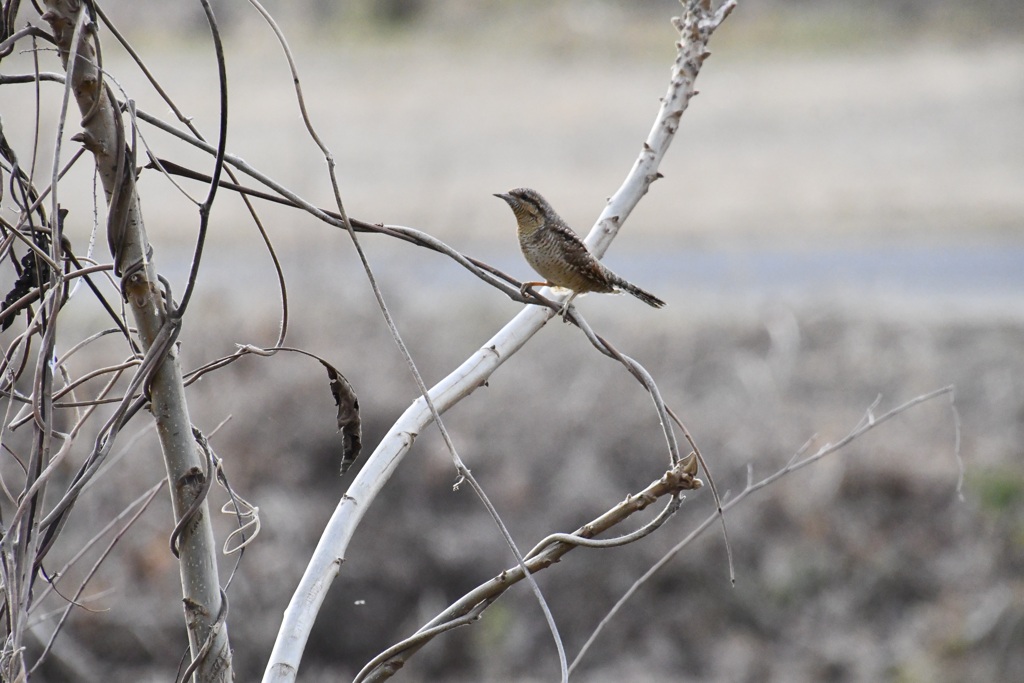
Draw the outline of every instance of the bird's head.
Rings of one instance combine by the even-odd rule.
[[[554,213],[547,201],[536,191],[526,188],[511,189],[506,193],[498,193],[493,195],[502,199],[508,204],[515,214],[520,231],[531,233],[545,223],[546,217]]]

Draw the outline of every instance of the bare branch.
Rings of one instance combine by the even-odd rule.
[[[865,417],[847,436],[834,444],[827,444],[811,455],[806,455],[812,440],[796,451],[784,467],[755,483],[753,479],[752,468],[748,465],[748,481],[746,487],[734,498],[728,501],[720,511],[716,511],[702,522],[689,534],[646,571],[619,599],[598,625],[582,647],[570,667],[574,670],[603,630],[631,597],[656,573],[675,557],[679,552],[710,527],[721,512],[727,511],[739,504],[751,494],[771,484],[789,474],[837,452],[864,434],[920,404],[944,395],[954,396],[954,386],[947,386],[916,397],[876,418],[869,419],[871,408],[866,412]],[[959,464],[959,424],[957,412],[953,404],[954,426],[957,434],[956,455]]]
[[[117,543],[146,510],[161,488],[166,487],[166,481],[161,480],[132,502],[106,525],[71,559],[65,565],[49,583],[47,590],[55,589],[57,578],[76,562],[105,534],[128,515],[129,511],[134,507],[138,507],[114,536],[89,570],[70,599],[42,652],[38,657],[30,672],[35,670],[45,660],[72,608],[76,606],[77,602],[91,579]],[[40,602],[46,596],[45,592],[39,598]]]
[[[696,460],[692,457],[678,463],[662,477],[638,493],[627,496],[625,500],[571,534],[555,534],[546,538],[527,555],[526,566],[531,573],[543,570],[551,566],[576,547],[613,547],[636,541],[654,531],[672,516],[681,504],[680,492],[701,488],[702,482],[693,476],[696,470]],[[426,624],[411,637],[393,646],[366,665],[356,678],[357,682],[384,681],[401,667],[408,658],[436,636],[460,624],[472,613],[476,619],[483,610],[524,577],[522,567],[516,566],[503,571],[496,577],[472,590]],[[618,538],[598,541],[592,538],[615,526],[665,496],[671,496],[670,502],[654,520],[635,532]]]
[[[85,14],[83,5],[49,0],[44,18],[50,25],[66,66],[72,58],[68,76],[83,118],[83,130],[78,137],[93,155],[108,202],[108,239],[114,259],[115,272],[121,277],[122,292],[131,306],[146,357],[132,383],[147,389],[165,460],[176,519],[180,519],[197,497],[196,474],[203,470],[192,436],[179,363],[173,344],[179,322],[169,315],[170,294],[157,276],[135,188],[134,157],[113,95],[98,65],[98,40],[91,24],[80,38],[75,37],[76,15],[70,13],[69,5],[75,5]],[[180,564],[190,643],[195,655],[213,636],[212,656],[201,659],[199,672],[203,680],[229,680],[232,672],[227,632],[216,619],[224,611],[216,563],[217,553],[207,507],[204,502],[178,545],[184,558]],[[119,410],[105,426],[94,451],[73,486],[75,494],[98,467],[125,420],[142,405],[128,392]],[[66,495],[47,516],[50,523],[44,544],[52,543],[75,497]]]
[[[526,308],[468,359],[428,392],[433,407],[421,397],[408,408],[384,437],[355,479],[333,514],[288,607],[264,676],[264,683],[294,680],[313,619],[339,570],[348,544],[363,515],[410,448],[416,436],[440,414],[481,386],[494,371],[529,340],[556,313],[548,308],[531,306]],[[602,254],[627,216],[657,176],[657,168],[675,133],[681,115],[694,92],[694,80],[706,55],[706,41],[728,13],[725,9],[713,14],[690,2],[685,22],[680,23],[679,50],[666,96],[640,156],[620,188],[606,207],[587,240],[598,255]],[[722,7],[736,4],[731,0]]]

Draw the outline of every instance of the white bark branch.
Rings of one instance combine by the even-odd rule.
[[[44,18],[50,25],[64,61],[75,51],[79,59],[70,71],[72,88],[82,115],[82,133],[75,137],[93,154],[108,202],[108,239],[114,253],[116,273],[124,278],[120,284],[132,311],[143,348],[148,351],[155,345],[168,342],[168,306],[152,257],[135,184],[135,169],[127,143],[121,114],[97,64],[95,27],[89,25],[72,51],[73,28],[79,11],[88,11],[79,0],[48,0]],[[185,531],[178,537],[179,564],[188,634],[193,656],[206,644],[208,653],[197,668],[198,681],[229,681],[233,678],[226,624],[218,623],[223,607],[217,564],[218,549],[213,536],[208,507],[204,499]],[[165,462],[176,522],[194,504],[207,468],[194,443],[177,353],[172,344],[159,361],[149,384],[151,406]]]
[[[285,683],[295,680],[303,651],[316,616],[344,558],[347,546],[366,511],[410,448],[415,439],[432,421],[431,413],[422,397],[412,403],[382,439],[341,500],[328,523],[302,578],[287,608],[263,679],[263,683]],[[688,0],[684,18],[675,23],[681,34],[668,88],[653,126],[638,158],[619,189],[611,198],[586,240],[597,256],[602,255],[629,214],[659,175],[657,169],[678,128],[680,118],[695,93],[694,81],[706,56],[709,37],[736,5],[736,0],[728,0],[715,12],[704,1]],[[430,390],[431,400],[442,413],[481,386],[500,365],[523,346],[555,314],[551,309],[528,305],[469,358]]]

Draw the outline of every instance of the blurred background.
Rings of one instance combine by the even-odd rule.
[[[1024,671],[1024,355],[1024,6],[1019,1],[743,2],[715,35],[693,99],[655,183],[604,258],[615,271],[670,303],[657,312],[628,297],[587,296],[577,304],[596,330],[647,367],[700,445],[723,492],[774,472],[810,439],[814,448],[846,436],[877,398],[876,415],[932,389],[955,383],[966,475],[960,500],[954,412],[946,398],[921,405],[833,456],[762,491],[728,515],[738,585],[731,587],[720,533],[705,534],[647,584],[604,633],[575,676],[586,681],[1009,681]],[[417,227],[524,280],[533,275],[519,254],[511,212],[492,193],[523,185],[539,189],[578,232],[585,234],[632,164],[654,119],[674,57],[676,2],[397,0],[337,2],[267,2],[295,51],[312,120],[336,157],[341,193],[353,218]],[[656,418],[644,390],[570,327],[554,321],[445,419],[462,456],[487,490],[523,549],[554,531],[571,531],[663,474],[667,460]],[[211,438],[238,492],[261,508],[262,530],[231,588],[231,635],[239,681],[260,677],[285,605],[350,475],[337,477],[340,442],[323,371],[305,358],[241,360],[188,389],[193,419]],[[454,470],[435,430],[426,431],[367,517],[313,631],[299,680],[341,681],[470,589],[514,563],[490,520],[467,487],[453,493]],[[259,206],[284,264],[292,306],[288,343],[327,357],[349,378],[361,398],[365,455],[418,393],[381,319],[348,237],[294,211]],[[161,495],[91,583],[91,612],[77,610],[37,680],[167,680],[185,646],[168,502]],[[332,205],[326,165],[301,123],[285,60],[269,29],[245,3],[214,3],[229,52],[230,151],[311,201]],[[393,240],[365,235],[362,243],[426,382],[437,382],[520,310],[448,259]],[[277,287],[270,261],[238,199],[223,191],[214,210],[210,245],[181,342],[186,369],[234,351],[236,343],[273,344],[280,320]],[[480,623],[438,639],[410,661],[399,680],[555,680],[555,649],[534,599],[520,586],[489,610]],[[621,550],[575,552],[539,578],[572,657],[623,590],[714,509],[706,487],[659,533]],[[216,68],[199,6],[109,1],[103,6],[181,108],[212,140],[217,122]],[[116,469],[82,504],[65,536],[67,557],[163,471],[155,439],[140,415]],[[138,183],[157,265],[182,290],[199,214],[161,175],[144,170]],[[110,35],[101,30],[107,72],[141,110],[172,120],[169,111]],[[82,249],[93,223],[92,176],[83,164],[60,185],[68,232]],[[31,86],[5,86],[0,111],[8,138],[32,140]],[[146,126],[146,144],[162,157],[209,172],[210,159]],[[48,167],[60,88],[44,85],[40,166]],[[104,325],[99,308],[83,299],[66,314],[79,338]],[[113,340],[81,357],[79,371],[126,352]],[[4,73],[31,71],[30,54],[5,59]],[[41,69],[60,71],[54,55],[42,53]]]

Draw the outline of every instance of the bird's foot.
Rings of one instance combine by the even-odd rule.
[[[563,322],[568,323],[570,322],[569,317],[570,309],[575,316],[575,309],[573,305],[573,301],[578,294],[574,292],[568,296],[563,303],[558,313],[562,318]]]
[[[532,287],[549,286],[550,283],[546,282],[536,281],[528,281],[522,283],[520,287],[520,294],[525,298],[535,296],[535,293],[528,293],[528,290]]]

